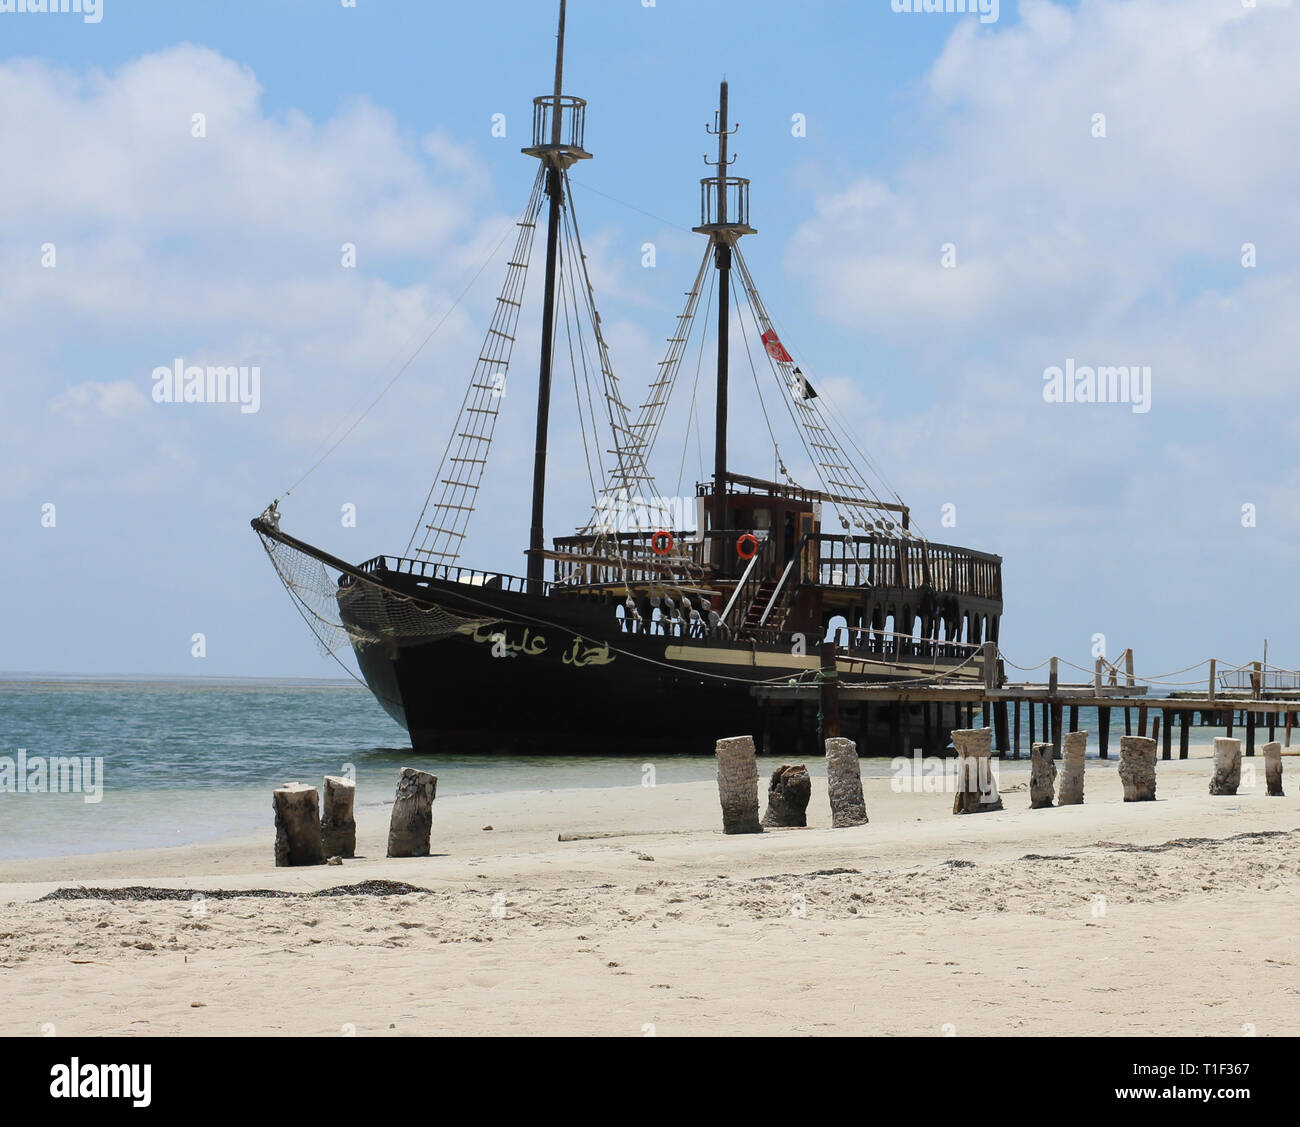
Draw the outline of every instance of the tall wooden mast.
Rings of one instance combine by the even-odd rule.
[[[705,155],[705,163],[717,166],[717,175],[702,180],[702,219],[695,231],[709,236],[713,247],[718,279],[718,332],[714,488],[712,512],[712,528],[720,531],[726,527],[728,393],[730,306],[730,277],[732,265],[732,248],[743,234],[757,233],[749,225],[749,181],[728,176],[726,171],[736,158],[728,156],[728,138],[739,130],[739,124],[732,128],[729,122],[729,88],[725,79],[721,84],[719,109],[715,126],[705,128],[718,137],[718,157],[715,163]],[[715,552],[722,552],[721,540],[714,540]],[[715,554],[715,564],[724,557]]]
[[[566,9],[566,0],[560,0],[560,8],[554,86],[552,95],[534,98],[533,145],[522,151],[541,160],[546,168],[549,206],[534,472],[527,574],[529,593],[543,593],[545,483],[553,356],[558,241],[564,195],[563,171],[579,160],[591,157],[583,148],[586,101],[562,94]]]

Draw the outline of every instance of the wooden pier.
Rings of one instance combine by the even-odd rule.
[[[1213,660],[1204,690],[1176,690],[1158,697],[1134,675],[1131,650],[1122,655],[1123,667],[1098,660],[1091,682],[1069,683],[1059,680],[1060,660],[1050,658],[1047,682],[1008,682],[995,642],[984,644],[981,680],[940,676],[891,682],[856,680],[837,670],[838,648],[829,642],[822,647],[822,667],[815,680],[759,685],[752,691],[764,707],[764,750],[772,750],[773,737],[793,735],[801,751],[811,736],[822,738],[845,734],[857,739],[862,756],[950,755],[950,732],[980,726],[994,728],[994,755],[1018,758],[1022,741],[1027,750],[1035,741],[1051,742],[1059,758],[1064,734],[1078,729],[1080,708],[1096,709],[1099,755],[1110,758],[1112,720],[1123,724],[1122,735],[1150,736],[1161,742],[1162,758],[1173,759],[1174,728],[1178,728],[1178,758],[1188,758],[1192,726],[1245,729],[1245,755],[1256,755],[1257,736],[1266,730],[1269,743],[1282,728],[1287,748],[1300,711],[1300,685],[1266,688],[1266,675],[1259,662],[1233,668],[1230,673],[1248,672],[1244,688],[1221,688],[1228,675],[1217,673]]]

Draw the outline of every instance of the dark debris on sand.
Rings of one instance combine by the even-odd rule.
[[[203,890],[158,888],[139,886],[106,889],[81,887],[57,889],[40,898],[37,902],[91,900],[139,902],[158,901],[188,901],[198,897],[215,900],[247,898],[264,898],[273,899],[360,896],[386,897],[428,893],[430,890],[395,881],[383,880],[367,880],[352,885],[336,886],[308,893],[266,889],[234,890]]]

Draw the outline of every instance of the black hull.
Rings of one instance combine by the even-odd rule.
[[[819,663],[814,643],[766,645],[688,636],[626,632],[610,603],[534,596],[390,573],[370,576],[399,598],[413,596],[457,614],[477,617],[480,624],[433,640],[353,643],[360,668],[377,699],[408,732],[419,754],[597,755],[712,754],[718,738],[749,733],[772,754],[805,754],[818,747],[817,709],[798,705],[762,706],[751,691],[757,682],[815,676]],[[891,720],[883,710],[860,708],[841,716],[841,733],[860,742],[889,729]],[[905,664],[866,679],[902,679],[919,675]],[[362,630],[374,629],[373,624],[350,620],[346,595],[339,600],[343,621]],[[947,742],[947,728],[933,734]],[[919,668],[933,669],[929,658]]]

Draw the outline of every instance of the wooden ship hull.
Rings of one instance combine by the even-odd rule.
[[[777,542],[767,540],[738,576],[711,589],[719,605],[730,604],[735,630],[654,605],[657,586],[649,573],[630,586],[622,565],[579,562],[584,537],[557,541],[555,580],[533,595],[525,578],[380,556],[352,569],[339,560],[338,609],[365,681],[390,716],[408,731],[415,749],[422,754],[707,754],[720,734],[751,732],[768,751],[817,748],[818,712],[804,704],[764,704],[753,693],[757,685],[817,679],[826,663],[821,640],[833,636],[833,662],[842,681],[914,681],[940,676],[982,682],[981,640],[994,640],[1001,603],[999,558],[967,549],[881,537],[846,538],[813,534],[802,540],[786,560]],[[898,726],[897,701],[843,710],[840,732],[867,747]],[[458,623],[437,638],[405,638],[391,628],[394,606],[440,609]],[[930,751],[946,745],[950,725],[936,724],[929,734]],[[625,548],[644,543],[646,559],[654,559],[649,537],[624,534]],[[788,504],[791,498],[747,494],[747,504]],[[706,538],[689,546],[695,555],[705,555]],[[635,589],[633,609],[621,591]]]

